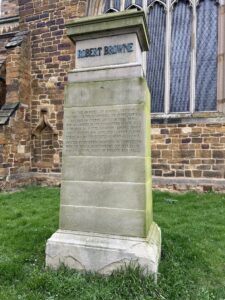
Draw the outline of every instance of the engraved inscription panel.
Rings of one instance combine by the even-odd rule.
[[[65,121],[64,154],[72,156],[85,155],[95,156],[100,155],[112,156],[123,155],[142,155],[144,147],[143,143],[144,139],[143,135],[144,129],[143,105],[135,105],[131,106],[107,107],[95,107],[75,108],[65,109]]]

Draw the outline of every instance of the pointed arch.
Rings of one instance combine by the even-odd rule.
[[[144,1],[140,0],[133,1],[131,0],[125,0],[124,10],[125,9],[135,9],[135,8],[139,10],[142,9],[143,5],[142,2]]]
[[[150,88],[152,101],[151,102],[151,111],[155,113],[160,113],[164,112],[165,83],[165,45],[166,23],[166,12],[164,8],[160,3],[155,1],[150,10],[148,16],[148,24],[149,32],[151,40],[151,47],[149,52],[147,56],[147,76],[148,84]]]

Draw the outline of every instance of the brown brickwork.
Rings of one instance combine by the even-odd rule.
[[[20,23],[22,28],[30,31],[31,37],[31,47],[32,51],[31,56],[31,84],[32,92],[31,115],[32,131],[36,128],[41,121],[42,115],[42,109],[46,110],[48,121],[52,127],[47,126],[39,135],[33,136],[32,145],[32,171],[36,172],[53,173],[61,171],[60,165],[62,145],[63,119],[64,87],[67,80],[67,75],[68,71],[74,68],[74,46],[66,35],[65,23],[71,19],[85,15],[86,9],[86,1],[74,1],[76,0],[65,1],[61,0],[51,1],[19,0]],[[57,131],[58,136],[52,131]]]
[[[0,125],[0,189],[8,189],[17,186],[31,183],[29,176],[25,179],[21,175],[30,173],[31,165],[31,134],[30,111],[31,92],[30,83],[30,38],[28,33],[23,39],[23,41],[19,46],[10,48],[6,50],[6,61],[5,65],[6,71],[5,78],[7,86],[6,105],[21,102],[20,107],[10,119],[7,125]]]
[[[225,179],[225,122],[221,123],[216,123],[211,122],[209,123],[199,123],[183,124],[153,125],[152,132],[152,163],[153,175],[159,177],[168,177],[183,179],[183,184],[185,184],[185,179],[194,178],[201,184],[199,180],[204,179]],[[171,183],[167,184],[165,179],[165,187],[171,188]],[[157,187],[157,180],[155,180],[156,185]]]
[[[8,17],[18,15],[18,1],[16,0],[2,0],[1,7],[1,17]]]

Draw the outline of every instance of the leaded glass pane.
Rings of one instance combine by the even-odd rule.
[[[133,0],[126,0],[125,3],[125,9],[126,9],[133,4],[132,1]],[[136,0],[134,4],[138,5],[138,6],[142,7],[142,0]]]
[[[174,7],[172,14],[172,24],[171,47],[171,60],[170,64],[171,68],[171,73],[170,96],[171,100],[170,105],[170,112],[185,112],[189,111],[190,103],[190,77],[191,55],[191,45],[192,11],[190,6],[188,2],[182,0],[177,3]]]
[[[147,6],[149,6],[154,2],[156,1],[154,0],[144,0],[142,1],[147,1]],[[166,0],[160,0],[160,2],[162,2],[166,4]]]
[[[140,6],[141,8],[143,5],[143,1],[141,0],[136,0],[136,2],[135,0],[136,4]]]
[[[200,3],[197,12],[197,65],[196,88],[196,111],[212,111],[216,110],[217,88],[217,63],[218,31],[218,7],[215,1],[209,0],[205,0]]]
[[[108,11],[110,8],[110,0],[105,0],[104,12]]]
[[[164,112],[164,102],[165,80],[165,38],[166,18],[166,14],[164,9],[160,4],[155,4],[153,8],[151,8],[148,17],[148,26],[151,40],[151,44],[150,49],[148,53],[147,64],[147,78],[149,87],[151,94],[151,112]]]
[[[126,9],[132,4],[132,0],[126,0],[125,3],[125,9]]]
[[[120,0],[114,0],[113,2],[115,3],[113,4],[115,9],[120,10]]]
[[[120,9],[120,0],[116,0],[110,1],[111,0],[106,0],[105,3],[105,7],[104,11],[106,12],[110,9],[115,9],[119,11]]]

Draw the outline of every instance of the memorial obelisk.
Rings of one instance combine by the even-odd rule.
[[[114,270],[124,266],[129,263],[138,264],[143,268],[145,273],[157,274],[161,248],[161,236],[159,227],[153,221],[151,181],[150,115],[150,95],[145,76],[143,65],[143,52],[149,50],[149,38],[144,11],[132,11],[113,13],[101,16],[84,18],[74,21],[68,25],[68,35],[76,45],[76,69],[69,73],[69,82],[67,87],[64,111],[64,131],[63,164],[59,230],[48,240],[46,248],[46,265],[56,269],[61,265],[80,270],[94,271],[104,274],[109,274]]]

